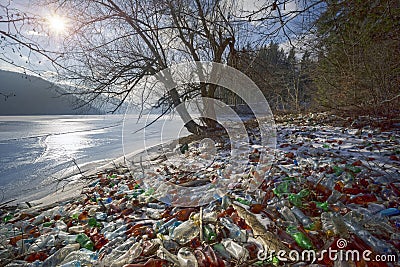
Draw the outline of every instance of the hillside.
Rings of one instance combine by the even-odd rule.
[[[21,74],[21,73],[0,70],[0,115],[63,115],[86,114],[97,114],[101,113],[99,110],[89,106],[81,109],[75,109],[73,104],[78,102],[78,98],[74,96],[63,96],[59,93],[64,91],[63,89],[39,77]]]

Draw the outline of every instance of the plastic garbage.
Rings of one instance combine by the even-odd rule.
[[[173,232],[171,236],[172,239],[176,241],[180,244],[184,244],[188,242],[200,234],[199,226],[195,224],[196,223],[191,220],[187,220],[187,221],[181,224],[173,230]]]
[[[241,230],[240,227],[233,223],[230,218],[221,218],[220,220],[221,224],[227,228],[229,232],[229,237],[236,241],[241,242],[246,242],[247,238],[247,236],[246,232]]]
[[[221,242],[222,244],[231,256],[242,263],[246,261],[249,257],[249,252],[243,247],[232,240],[230,239],[225,239]]]
[[[178,251],[177,258],[180,264],[180,266],[195,267],[199,266],[198,265],[195,255],[187,248],[185,246]]]
[[[74,251],[68,254],[61,263],[61,265],[67,264],[71,264],[71,262],[73,262],[77,265],[79,261],[79,264],[84,265],[92,265],[96,262],[98,258],[98,254],[95,252],[88,250],[85,248],[81,248],[80,250],[76,251]]]
[[[304,228],[309,229],[313,228],[313,221],[307,216],[298,208],[295,206],[291,208],[292,213],[293,213],[298,220],[304,227]]]
[[[68,255],[72,252],[77,250],[81,247],[80,246],[79,244],[69,244],[55,252],[54,254],[49,257],[45,260],[44,261],[42,266],[45,267],[50,267],[55,266],[61,263],[65,258]]]
[[[313,247],[313,245],[309,238],[306,236],[301,232],[294,226],[288,226],[286,230],[286,232],[290,235],[291,235],[298,245],[304,249],[312,249]]]

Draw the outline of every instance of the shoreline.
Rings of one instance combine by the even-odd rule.
[[[80,179],[87,179],[87,181],[75,180],[68,182],[63,188],[49,194],[48,195],[28,202],[33,206],[29,209],[42,209],[48,206],[52,206],[63,202],[70,201],[82,195],[82,190],[99,179],[98,174],[106,174],[107,172],[114,171],[118,172],[118,169],[128,169],[129,173],[131,170],[126,165],[126,160],[132,161],[137,165],[140,161],[140,156],[144,154],[149,159],[162,157],[165,152],[159,150],[163,149],[174,150],[174,145],[187,137],[183,137],[177,140],[171,140],[164,143],[157,144],[145,149],[141,149],[131,152],[124,156],[119,157],[95,168],[89,169],[81,174],[76,174],[72,176],[80,175]],[[20,202],[16,205],[23,203],[25,202]],[[91,163],[86,164],[90,165]]]

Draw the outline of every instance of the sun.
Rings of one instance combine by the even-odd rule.
[[[47,19],[49,27],[52,31],[58,34],[66,32],[67,28],[67,26],[66,19],[56,14],[49,16]]]

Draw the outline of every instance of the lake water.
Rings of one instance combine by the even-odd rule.
[[[50,191],[55,190],[74,179],[79,179],[77,164],[83,172],[103,165],[123,155],[123,146],[126,153],[142,150],[147,147],[174,139],[187,133],[178,117],[161,119],[144,130],[135,132],[145,126],[145,119],[141,119],[137,124],[138,115],[131,115],[126,117],[123,131],[124,116],[120,115],[92,116],[0,116],[0,203],[14,199],[18,201],[26,201],[45,196]],[[156,117],[150,117],[148,123]],[[122,132],[124,132],[124,141],[122,141]]]

